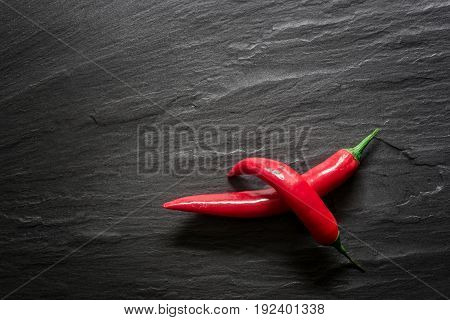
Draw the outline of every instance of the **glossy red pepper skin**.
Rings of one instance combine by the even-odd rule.
[[[286,203],[303,223],[313,237],[319,244],[326,245],[331,245],[338,239],[339,231],[336,220],[333,215],[326,206],[318,194],[310,185],[303,176],[287,165],[278,161],[262,158],[247,158],[239,162],[232,168],[228,174],[229,177],[244,174],[255,175],[272,186]]]
[[[163,207],[169,209],[218,216],[237,218],[251,218],[266,217],[283,213],[290,209],[282,200],[277,192],[272,188],[267,189],[243,191],[239,192],[232,192],[217,194],[208,194],[188,196],[165,203]],[[354,148],[348,149],[342,149],[338,151],[321,163],[303,174],[303,177],[310,186],[322,197],[339,186],[352,176],[359,166],[359,161],[362,151],[378,132],[378,129],[373,132]]]
[[[281,199],[279,194],[272,188],[267,189],[222,193],[204,194],[185,197],[173,200],[164,204],[164,208],[173,210],[186,211],[225,217],[238,218],[258,218],[271,216],[283,213],[290,209]],[[303,177],[314,190],[321,196],[322,196],[335,189],[351,176],[359,166],[359,162],[348,150],[341,149],[326,160],[305,173]]]
[[[281,200],[279,194],[272,188],[267,189],[225,193],[217,194],[208,194],[189,196],[173,200],[164,204],[162,207],[173,210],[185,211],[218,216],[237,218],[260,218],[280,214],[289,210],[285,203]]]
[[[321,196],[325,195],[338,187],[352,176],[358,168],[360,163],[351,152],[345,149],[339,150],[327,159],[318,165],[306,172],[303,177],[314,190]]]
[[[218,216],[238,218],[255,218],[266,217],[281,214],[288,211],[289,207],[283,202],[276,190],[272,188],[267,189],[215,194],[208,194],[189,196],[173,200],[164,204],[163,207],[168,209],[198,213]],[[341,149],[323,162],[306,172],[303,177],[310,186],[321,196],[322,196],[335,189],[353,175],[359,165],[359,161],[347,150]]]
[[[342,244],[340,238],[339,229],[336,220],[319,195],[309,184],[303,176],[287,165],[279,161],[263,158],[247,158],[239,162],[229,171],[228,176],[231,177],[243,174],[248,174],[255,175],[265,181],[275,189],[282,199],[303,223],[310,233],[313,238],[320,244],[334,247],[348,259],[357,268],[361,271],[365,272],[361,265],[351,258]]]

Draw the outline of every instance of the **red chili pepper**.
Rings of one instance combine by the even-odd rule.
[[[312,236],[319,244],[333,246],[340,252],[344,254],[356,267],[363,271],[362,267],[349,256],[341,243],[339,231],[337,223],[333,215],[326,206],[318,194],[308,183],[303,176],[287,165],[281,162],[264,158],[247,158],[239,162],[229,171],[228,176],[230,177],[243,174],[255,175],[271,185],[302,222],[309,231]]]
[[[281,199],[278,193],[272,188],[267,189],[213,194],[195,195],[181,198],[165,203],[163,207],[168,209],[220,216],[239,218],[253,218],[270,216],[279,214],[288,211],[288,207]],[[347,149],[342,149],[338,151],[323,162],[303,174],[303,177],[310,186],[321,196],[322,196],[335,189],[350,177],[356,170],[359,166],[359,162],[364,149],[380,130],[376,129],[355,147]]]

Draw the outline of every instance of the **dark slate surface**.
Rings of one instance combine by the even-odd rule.
[[[449,4],[442,1],[163,1],[5,1],[0,2],[0,71],[0,185],[0,294],[9,298],[123,298],[136,299],[233,298],[267,299],[346,298],[438,299],[450,295],[450,221],[448,216],[449,140]],[[245,221],[204,217],[162,210],[161,203],[188,194],[234,190],[221,171],[203,178],[195,173],[184,178],[172,175],[138,175],[136,169],[136,126],[174,124],[180,120],[195,127],[206,124],[268,125],[305,125],[311,130],[304,156],[314,165],[342,146],[349,146],[374,127],[382,127],[380,138],[373,143],[356,176],[326,199],[341,224],[360,240],[343,231],[343,238],[348,248],[369,270],[362,275],[330,248],[316,246],[293,215]],[[285,153],[284,146],[277,146],[277,153]]]

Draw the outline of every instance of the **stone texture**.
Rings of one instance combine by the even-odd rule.
[[[450,295],[450,221],[448,217],[449,135],[450,2],[434,1],[219,1],[29,1],[25,2],[9,0],[0,4],[0,37],[1,41],[0,80],[0,294],[9,298],[193,299],[197,298],[264,299],[284,298],[289,299],[437,299]],[[246,221],[212,218],[162,210],[161,203],[185,195],[234,189],[220,172],[207,177],[136,174],[136,130],[138,125],[173,124],[180,120],[192,126],[226,123],[241,125],[281,126],[293,124],[312,129],[304,155],[313,166],[341,147],[350,146],[373,128],[382,127],[382,133],[371,146],[356,176],[325,199],[342,225],[345,244],[369,271],[360,274],[332,249],[317,246],[293,215]],[[249,179],[247,186],[261,185]]]

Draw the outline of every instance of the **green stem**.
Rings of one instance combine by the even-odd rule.
[[[333,244],[330,245],[334,247],[342,254],[358,269],[363,272],[365,272],[365,271],[361,265],[350,257],[350,256],[342,244],[340,239],[340,235],[339,235]]]
[[[381,129],[377,128],[369,135],[365,138],[356,146],[352,148],[348,148],[347,151],[349,151],[354,156],[356,160],[360,161],[362,154],[365,148],[370,142],[377,134],[380,130]]]

